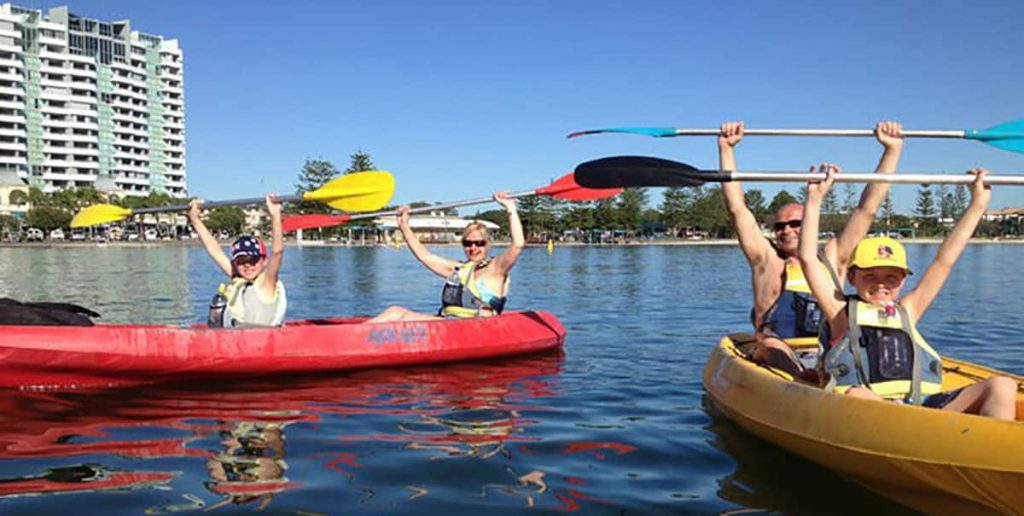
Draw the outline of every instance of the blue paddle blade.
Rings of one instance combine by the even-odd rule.
[[[965,138],[981,141],[985,143],[1002,149],[1020,153],[1024,153],[1024,119],[1019,119],[981,130],[965,130]]]
[[[570,133],[566,138],[572,138],[580,136],[604,133],[618,133],[635,134],[656,137],[671,137],[676,136],[676,129],[669,127],[618,127],[614,128],[607,128],[591,130],[587,130]]]

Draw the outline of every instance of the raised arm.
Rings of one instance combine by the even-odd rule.
[[[219,244],[204,224],[201,217],[201,212],[202,200],[195,199],[190,202],[190,209],[188,215],[189,220],[199,237],[205,249],[208,254],[226,275],[231,276],[233,271],[231,261]]]
[[[818,264],[818,236],[820,224],[820,214],[822,201],[834,182],[834,175],[839,172],[839,168],[832,164],[822,164],[818,171],[826,173],[826,177],[822,182],[808,184],[798,252],[798,258],[811,291],[829,322],[844,308],[843,296],[827,273]]]
[[[271,220],[272,236],[272,248],[267,265],[261,277],[266,278],[263,283],[264,292],[272,295],[277,283],[283,259],[284,249],[284,244],[281,214],[282,205],[275,200],[276,195],[266,195],[266,202],[267,210]]]
[[[974,168],[967,173],[975,174],[975,179],[971,187],[972,197],[971,203],[961,216],[958,222],[940,246],[935,257],[912,292],[906,295],[901,302],[911,318],[915,323],[922,316],[940,291],[952,269],[978,225],[991,198],[991,189],[983,183],[983,179],[988,173],[986,169]]]
[[[421,243],[410,227],[409,222],[410,215],[408,206],[399,207],[398,224],[404,239],[415,258],[433,272],[443,277],[447,277],[452,274],[454,267],[458,265],[458,261],[439,256],[429,251],[425,245]]]
[[[858,204],[843,229],[833,242],[826,244],[825,254],[831,263],[835,265],[839,275],[846,271],[849,259],[857,245],[867,234],[873,223],[876,213],[888,194],[890,188],[888,183],[873,183],[866,186]],[[877,124],[875,130],[876,139],[883,147],[883,153],[874,172],[882,174],[892,174],[896,171],[903,146],[902,127],[898,122],[884,121]]]
[[[741,184],[735,181],[724,182],[721,188],[730,218],[737,235],[742,250],[749,263],[753,266],[761,263],[768,258],[773,251],[770,243],[764,236],[754,215],[747,206]],[[736,171],[735,146],[742,140],[744,127],[742,122],[728,122],[722,124],[718,138],[719,164],[719,169],[725,171]]]
[[[507,212],[509,219],[509,227],[511,239],[510,244],[503,253],[494,259],[492,264],[496,273],[505,276],[512,269],[525,245],[525,238],[521,222],[518,214],[515,200],[508,197],[508,192],[502,191],[494,194],[494,200],[500,204]]]

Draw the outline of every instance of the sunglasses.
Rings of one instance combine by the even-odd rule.
[[[245,255],[237,258],[232,262],[236,266],[254,266],[258,264],[263,258],[254,256]]]
[[[462,239],[462,246],[467,248],[472,247],[481,247],[481,248],[486,246],[488,242],[485,240],[470,240]]]
[[[794,220],[779,222],[775,222],[773,226],[775,231],[781,231],[788,227],[793,229],[800,228],[802,224],[802,220],[796,219],[798,220]]]

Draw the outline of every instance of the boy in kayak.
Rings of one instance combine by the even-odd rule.
[[[271,219],[272,235],[272,247],[269,257],[265,245],[261,239],[247,235],[239,237],[231,246],[230,259],[206,227],[200,216],[202,200],[192,200],[188,217],[207,253],[229,278],[229,283],[221,285],[211,304],[210,315],[208,323],[210,327],[228,327],[281,326],[284,321],[287,302],[284,287],[279,278],[284,249],[281,216],[281,205],[269,194],[266,198],[266,207]]]
[[[739,182],[727,182],[721,186],[728,210],[742,250],[750,266],[754,300],[752,316],[758,342],[750,355],[754,360],[812,381],[816,380],[813,367],[803,365],[790,346],[815,346],[822,316],[804,279],[804,273],[796,258],[804,209],[802,205],[794,203],[781,206],[774,215],[774,242],[764,236],[757,220],[746,204],[742,187]],[[888,183],[868,184],[840,235],[825,244],[814,267],[833,277],[840,288],[849,257],[857,243],[865,236],[889,190]],[[878,122],[874,134],[885,150],[874,172],[885,174],[895,173],[903,146],[900,124],[895,122]],[[722,125],[718,141],[720,170],[736,171],[735,147],[743,138],[743,122],[729,122]],[[804,359],[811,363],[817,360],[812,351]]]
[[[909,274],[904,247],[896,240],[886,237],[867,238],[859,243],[854,252],[847,278],[856,291],[856,296],[845,296],[829,277],[813,266],[817,259],[819,219],[822,200],[832,185],[839,170],[835,165],[822,165],[820,170],[828,175],[823,181],[809,184],[798,254],[812,292],[828,322],[820,340],[824,350],[820,368],[829,378],[829,386],[853,396],[875,399],[890,399],[949,411],[978,414],[1005,420],[1015,420],[1016,381],[1006,377],[993,377],[954,391],[942,392],[942,360],[916,330],[916,324],[938,294],[978,224],[991,197],[991,191],[983,182],[987,170],[975,169],[968,172],[975,175],[971,188],[972,200],[913,290],[901,298],[900,294]]]
[[[409,209],[405,206],[399,209],[398,224],[405,240],[416,259],[436,274],[447,279],[441,294],[442,306],[437,315],[419,313],[400,306],[391,306],[375,317],[370,319],[366,323],[425,320],[445,318],[464,318],[499,315],[504,309],[509,281],[509,272],[515,264],[525,244],[525,238],[514,200],[508,197],[507,192],[494,193],[494,200],[504,207],[508,215],[512,241],[502,254],[492,259],[488,256],[491,246],[488,232],[485,226],[475,222],[468,225],[464,230],[461,241],[466,258],[463,262],[433,254],[418,239],[409,226]]]

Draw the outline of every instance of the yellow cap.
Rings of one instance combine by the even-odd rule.
[[[856,247],[850,266],[864,269],[876,267],[896,267],[906,270],[908,274],[912,274],[907,264],[905,249],[897,240],[887,237],[872,237],[862,240]]]

